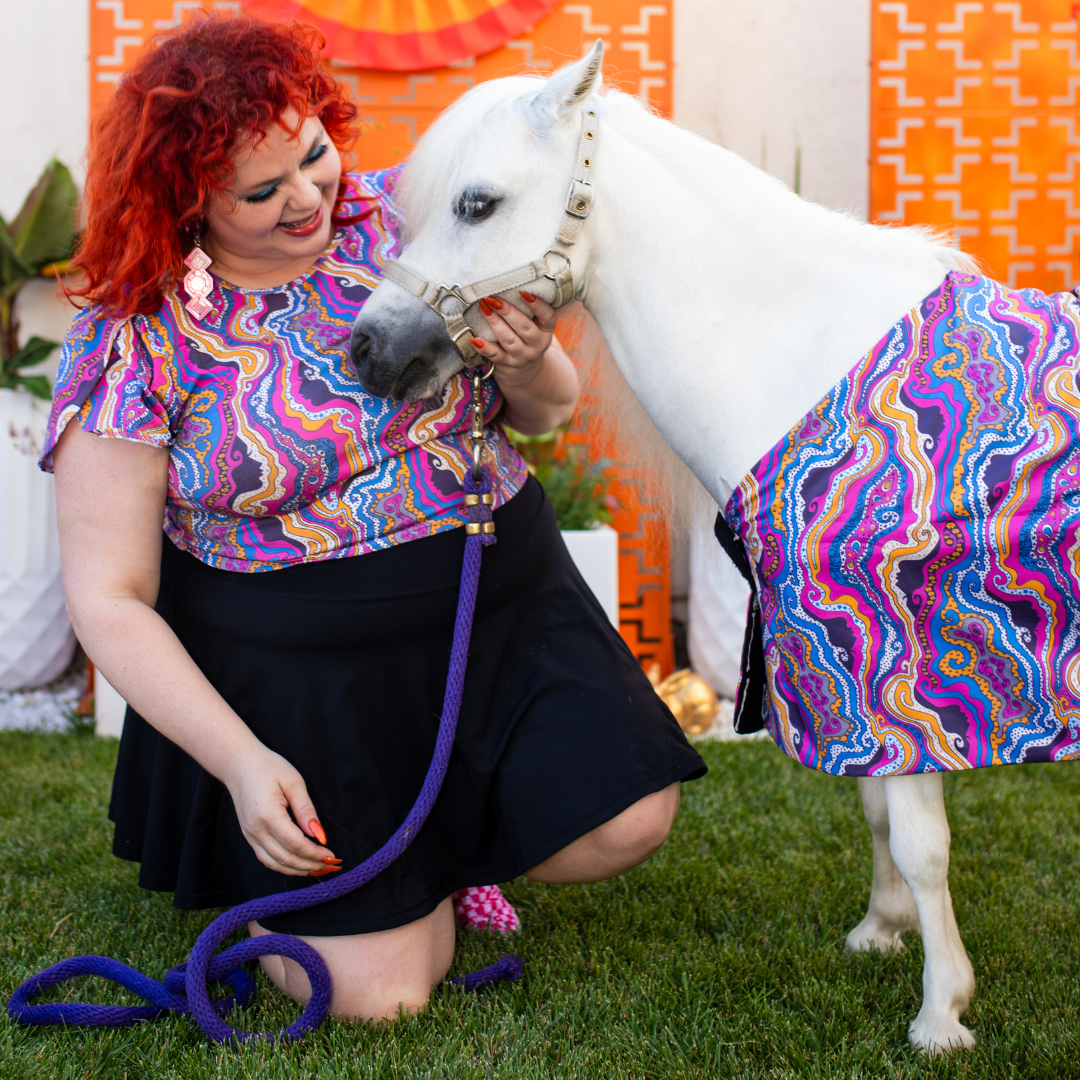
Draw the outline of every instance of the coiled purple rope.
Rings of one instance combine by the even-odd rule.
[[[216,950],[230,934],[266,917],[305,909],[350,893],[378,875],[403,853],[425,822],[441,790],[453,745],[462,698],[483,547],[497,542],[494,534],[481,531],[467,535],[444,704],[435,750],[419,796],[403,823],[385,845],[356,868],[302,890],[284,892],[246,902],[217,917],[198,938],[187,963],[172,968],[161,983],[112,958],[88,955],[58,963],[22,983],[9,1000],[8,1015],[25,1025],[123,1026],[169,1014],[191,1014],[206,1034],[217,1041],[292,1040],[319,1026],[328,1015],[332,991],[331,977],[321,956],[301,939],[277,933],[248,939],[215,956]],[[233,1028],[220,1018],[235,1006],[246,1007],[254,996],[255,982],[241,965],[266,954],[293,958],[308,973],[312,997],[297,1022],[276,1033],[248,1033]],[[150,1002],[147,1006],[125,1007],[77,1003],[31,1004],[33,998],[48,988],[79,975],[98,975],[118,983]],[[446,981],[467,990],[477,990],[499,979],[520,979],[524,961],[512,953],[485,969]],[[465,494],[482,496],[493,491],[490,471],[483,467],[479,481],[467,470]],[[210,1001],[207,983],[216,980],[227,982],[235,993],[228,999]],[[471,524],[491,522],[491,508],[481,502],[466,509]]]

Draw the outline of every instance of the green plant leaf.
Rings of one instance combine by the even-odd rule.
[[[9,292],[15,285],[32,277],[35,273],[34,269],[27,265],[17,252],[4,220],[0,216],[0,295]]]
[[[48,380],[45,376],[27,376],[15,375],[10,377],[9,382],[11,386],[22,387],[34,396],[46,401],[52,401],[52,390]]]
[[[75,185],[69,169],[55,159],[51,159],[14,220],[7,228],[15,251],[24,264],[32,268],[34,274],[43,265],[65,258],[69,255],[77,227],[76,209],[77,197]]]
[[[589,463],[580,447],[568,446],[564,450],[561,460],[538,461],[533,472],[544,488],[553,507],[559,528],[566,530],[592,529],[597,523],[609,523],[613,520],[606,501],[611,482],[605,471],[605,462]]]
[[[601,523],[608,524],[613,520],[610,492],[613,478],[607,473],[609,463],[602,460],[591,463],[584,447],[564,442],[565,427],[540,436],[525,436],[504,425],[507,437],[522,456],[529,470],[543,486],[554,509],[559,528],[565,530],[590,529]]]
[[[32,366],[44,362],[55,349],[59,347],[59,343],[33,335],[18,352],[7,361],[5,366],[10,371]]]

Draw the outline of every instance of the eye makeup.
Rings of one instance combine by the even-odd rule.
[[[249,195],[241,196],[242,201],[258,204],[269,200],[277,191],[280,185],[280,181],[276,181],[264,189]],[[321,142],[314,147],[301,164],[302,169],[315,163],[323,157],[327,151],[329,145],[325,142]]]

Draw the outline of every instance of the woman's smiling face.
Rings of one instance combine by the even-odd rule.
[[[227,192],[217,195],[207,216],[207,234],[203,243],[215,263],[214,272],[239,285],[283,284],[304,271],[328,246],[333,229],[331,220],[341,173],[340,155],[317,117],[307,117],[296,138],[286,129],[295,125],[295,113],[286,113],[282,118],[283,126],[273,126],[255,146],[243,146],[234,157],[235,175]],[[283,281],[262,282],[262,277],[276,278],[284,276]]]

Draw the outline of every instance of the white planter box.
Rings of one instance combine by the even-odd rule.
[[[734,699],[739,681],[741,654],[750,589],[734,565],[718,544],[713,533],[711,514],[704,519],[695,522],[691,533],[689,554],[688,649],[692,669],[709,683],[723,698]]]
[[[125,713],[127,705],[119,692],[108,683],[99,670],[95,669],[94,676],[95,730],[96,735],[119,738],[122,733]]]
[[[619,627],[618,546],[618,533],[606,524],[590,530],[562,530],[562,537],[578,569],[615,627]]]
[[[0,690],[19,690],[39,687],[58,677],[71,662],[76,642],[66,614],[60,563],[53,476],[41,472],[37,466],[49,412],[49,406],[22,390],[0,389]]]

